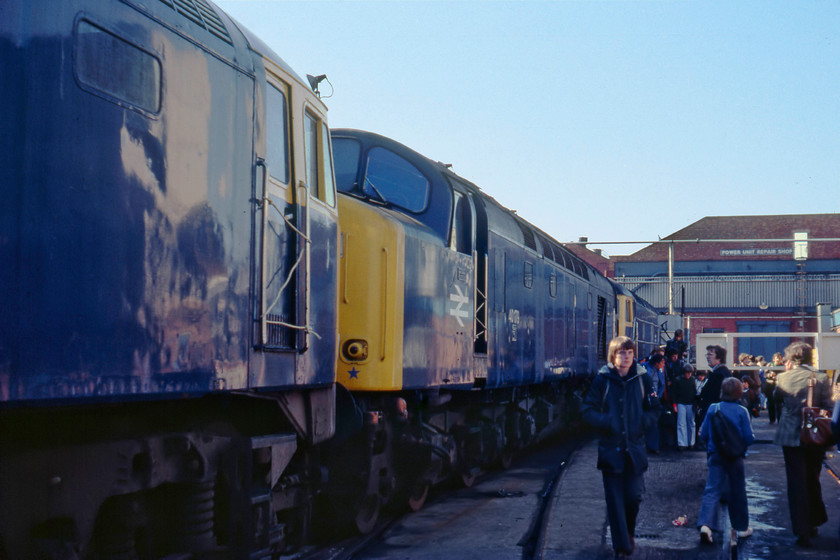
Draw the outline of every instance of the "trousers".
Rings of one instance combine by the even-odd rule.
[[[800,537],[809,538],[811,529],[827,522],[827,515],[821,492],[820,475],[824,453],[821,448],[814,449],[803,447],[788,447],[782,446],[783,451],[787,481],[788,500],[793,533]]]
[[[610,473],[602,471],[608,518],[614,551],[630,553],[633,549],[636,521],[645,488],[643,474],[623,473]]]
[[[677,420],[677,442],[679,447],[693,447],[695,443],[695,419],[693,405],[689,404],[677,404],[678,409]]]
[[[745,531],[749,525],[749,517],[746,490],[746,483],[743,457],[731,461],[721,458],[716,452],[707,457],[708,474],[697,522],[698,527],[705,525],[713,529],[718,528],[717,514],[719,501],[723,500],[727,502],[730,522],[733,528],[738,531]]]

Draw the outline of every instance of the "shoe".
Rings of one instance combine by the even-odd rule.
[[[713,536],[710,527],[704,525],[700,527],[700,539],[702,544],[713,544],[714,542]]]
[[[813,546],[811,539],[809,537],[799,536],[795,543],[796,546],[802,548],[812,548]]]
[[[740,538],[747,538],[753,535],[754,531],[753,531],[752,527],[748,527],[746,530],[742,531],[737,531],[737,537]]]

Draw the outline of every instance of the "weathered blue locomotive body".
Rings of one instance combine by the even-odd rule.
[[[337,512],[363,532],[374,527],[381,503],[403,499],[414,509],[421,507],[430,485],[454,473],[469,485],[480,470],[495,462],[508,463],[513,453],[574,409],[573,391],[604,362],[607,340],[617,332],[635,333],[634,300],[557,242],[451,171],[390,139],[358,131],[327,129],[325,105],[275,53],[206,0],[6,0],[0,6],[0,195],[0,516],[0,559],[55,558],[271,557],[306,539],[312,518]]]
[[[507,464],[514,452],[563,419],[573,420],[576,389],[605,363],[608,341],[619,329],[636,329],[632,316],[634,300],[567,249],[450,170],[448,166],[431,160],[390,139],[364,131],[337,129],[332,132],[342,240],[339,310],[340,346],[337,381],[351,391],[360,408],[371,414],[371,446],[356,445],[355,469],[362,476],[341,481],[344,488],[365,491],[368,505],[407,495],[411,508],[421,507],[429,486],[454,472],[469,484],[480,470],[496,462]],[[618,318],[619,292],[628,315]],[[358,526],[369,527],[374,506]]]
[[[84,557],[111,558],[128,549],[150,558],[177,552],[225,550],[231,558],[283,547],[291,530],[282,517],[305,518],[300,459],[304,447],[330,438],[334,431],[338,227],[326,110],[316,95],[270,50],[206,0],[69,0],[60,2],[9,0],[0,5],[0,123],[0,193],[0,455],[0,558],[39,557],[57,542]],[[270,491],[285,479],[285,494]]]
[[[404,290],[399,301],[392,299],[383,315],[391,318],[386,328],[401,331],[400,345],[394,350],[402,376],[394,377],[390,371],[370,370],[366,360],[354,360],[344,351],[340,357],[350,366],[360,366],[359,373],[338,378],[351,389],[426,389],[439,386],[459,389],[516,387],[595,372],[606,357],[606,341],[615,331],[616,288],[613,284],[565,248],[441,164],[436,163],[387,138],[367,132],[339,129],[333,131],[338,188],[349,211],[341,213],[342,232],[377,218],[395,226],[400,242],[390,278]],[[348,308],[341,316],[341,339],[359,339],[366,326],[363,316]],[[387,243],[395,234],[372,231],[348,234],[352,246],[366,233],[365,246]],[[380,270],[371,264],[355,273],[366,278],[379,276]],[[361,283],[349,272],[341,284],[348,290]],[[388,354],[375,346],[377,340],[363,340],[373,354]],[[362,203],[368,210],[350,213]],[[358,259],[351,254],[351,267]]]

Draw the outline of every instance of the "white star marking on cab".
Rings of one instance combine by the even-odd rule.
[[[450,293],[449,300],[457,303],[457,305],[451,309],[449,313],[456,318],[460,326],[462,327],[465,325],[461,318],[466,318],[470,315],[467,309],[462,309],[463,305],[469,302],[469,297],[463,293],[459,286],[457,284],[453,286],[457,293]]]

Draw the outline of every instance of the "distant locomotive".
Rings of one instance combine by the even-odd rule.
[[[623,288],[607,279],[567,249],[437,161],[433,161],[388,138],[362,131],[335,129],[332,136],[342,240],[339,291],[339,362],[336,382],[350,390],[359,408],[368,415],[367,444],[360,442],[341,454],[344,477],[330,477],[362,505],[356,524],[362,531],[370,527],[381,502],[402,496],[414,510],[421,506],[430,486],[453,472],[469,485],[480,470],[494,463],[507,464],[515,451],[530,442],[564,412],[576,411],[569,398],[579,381],[593,375],[606,360],[607,343],[617,332],[639,339],[639,354],[647,354],[658,339],[655,311]]]
[[[206,0],[4,0],[0,13],[0,112],[3,130],[0,140],[0,506],[0,558],[158,558],[189,552],[199,557],[258,558],[277,552],[306,531],[313,489],[320,475],[312,446],[332,437],[335,428],[336,308],[338,225],[325,106],[277,55]]]

